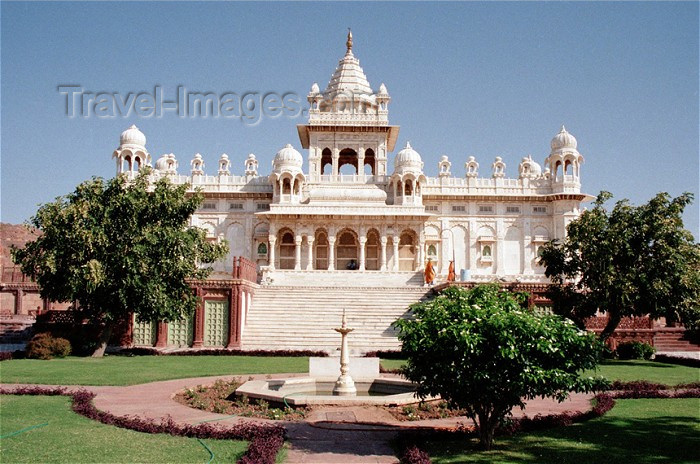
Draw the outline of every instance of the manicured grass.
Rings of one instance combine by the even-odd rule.
[[[397,359],[381,359],[380,362],[381,366],[385,369],[397,369],[404,365],[406,361],[405,360]]]
[[[27,359],[3,361],[0,365],[0,381],[6,383],[60,384],[65,385],[130,385],[172,379],[204,376],[225,375],[308,372],[308,357],[266,357],[232,356],[106,356],[102,358],[93,358],[71,357],[49,360],[33,360]]]
[[[636,360],[623,361],[617,360],[603,362],[595,373],[604,377],[612,381],[616,380],[625,381],[643,380],[671,385],[675,385],[681,383],[700,382],[700,369],[698,368],[650,361]],[[586,375],[592,374],[592,372],[587,372]]]
[[[29,426],[45,423],[49,425],[3,439],[0,443],[0,462],[7,463],[27,462],[32,463],[86,463],[90,462],[115,463],[141,462],[146,463],[177,462],[182,463],[206,463],[210,458],[209,452],[194,438],[177,437],[161,434],[145,434],[98,423],[78,415],[70,410],[70,397],[28,396],[2,396],[0,398],[0,436],[4,436]],[[248,443],[243,441],[204,439],[203,441],[215,455],[214,462],[236,462],[247,449]]]
[[[534,463],[579,464],[584,463],[629,464],[666,463],[683,464],[697,463],[700,446],[700,426],[698,420],[700,413],[700,399],[641,399],[637,400],[617,400],[616,406],[603,417],[580,424],[512,437],[496,437],[495,448],[487,453],[476,449],[477,440],[439,441],[428,443],[425,448],[435,464],[462,463]]]
[[[612,381],[617,380],[624,381],[643,380],[670,385],[674,385],[682,383],[700,382],[700,369],[692,367],[648,361],[638,360],[623,361],[617,360],[610,360],[602,363],[596,371],[587,371],[584,375],[600,375]],[[405,360],[385,359],[381,359],[381,365],[386,369],[397,369],[405,363]]]

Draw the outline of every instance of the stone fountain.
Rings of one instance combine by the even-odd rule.
[[[341,327],[332,329],[341,334],[340,361],[340,376],[336,377],[339,362],[333,357],[309,357],[309,377],[293,377],[264,380],[248,380],[236,390],[236,394],[255,399],[262,399],[279,405],[292,406],[325,405],[402,405],[415,403],[419,400],[415,395],[416,385],[404,379],[379,376],[379,358],[368,358],[350,357],[347,335],[355,329],[348,327],[345,311],[343,311]],[[351,371],[356,379],[350,377]]]
[[[333,329],[341,335],[340,372],[340,375],[337,380],[333,389],[333,394],[341,396],[357,396],[357,391],[353,379],[348,373],[349,371],[349,352],[348,348],[347,335],[355,329],[347,327],[347,322],[345,312],[343,309],[342,323],[340,328]]]

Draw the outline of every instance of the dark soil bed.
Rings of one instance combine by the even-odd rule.
[[[182,391],[175,396],[175,400],[184,405],[214,413],[279,420],[285,420],[292,421],[304,419],[309,410],[308,408],[295,408],[287,407],[281,408],[271,407],[269,403],[263,400],[250,401],[248,397],[235,395],[235,391],[243,382],[237,378],[230,381],[217,380],[213,385],[206,386],[201,385]]]

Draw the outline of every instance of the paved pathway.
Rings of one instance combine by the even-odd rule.
[[[453,428],[461,424],[471,425],[467,418],[455,418],[401,422],[381,408],[361,406],[349,407],[335,407],[327,406],[314,409],[308,416],[305,422],[283,422],[288,434],[289,448],[286,463],[293,464],[305,463],[340,464],[398,463],[390,442],[400,430],[425,427],[436,428]],[[264,419],[233,417],[194,409],[177,403],[173,398],[176,393],[186,388],[214,383],[218,378],[227,380],[237,377],[244,379],[278,377],[274,375],[241,376],[226,376],[204,377],[163,381],[124,387],[104,386],[67,386],[70,390],[83,388],[97,394],[94,401],[96,408],[118,415],[134,415],[157,420],[169,415],[177,422],[188,423],[216,420],[223,425],[232,425],[246,420],[261,423],[281,423]],[[592,395],[575,394],[562,404],[551,400],[536,399],[529,402],[525,411],[515,410],[514,416],[556,413],[564,411],[585,411],[589,409]],[[11,388],[17,385],[3,384],[2,387]]]

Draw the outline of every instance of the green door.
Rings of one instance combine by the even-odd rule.
[[[154,329],[155,325],[152,321],[144,322],[138,322],[136,319],[136,315],[134,315],[132,335],[132,341],[135,346],[151,346],[155,345],[156,333]]]
[[[204,346],[225,346],[228,340],[229,322],[229,306],[228,301],[222,300],[216,300],[212,301],[205,301],[204,339]]]
[[[194,320],[193,316],[173,322],[168,322],[168,345],[171,345],[179,347],[188,347],[192,345],[193,339]]]

